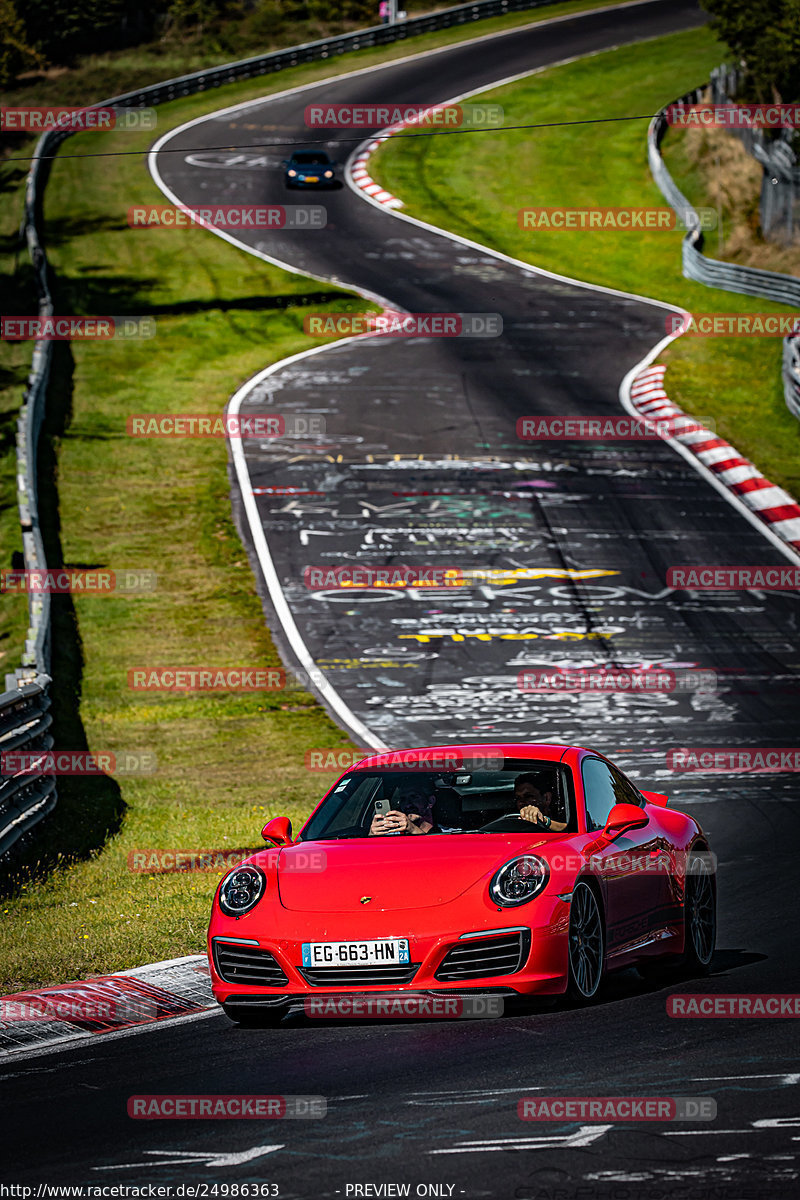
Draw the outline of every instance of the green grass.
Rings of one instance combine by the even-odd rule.
[[[649,171],[646,154],[647,119],[567,126],[563,122],[648,114],[707,79],[710,69],[725,58],[724,49],[707,30],[695,30],[608,52],[545,71],[513,85],[484,92],[480,98],[504,105],[506,125],[553,125],[549,127],[430,138],[394,137],[372,158],[370,170],[375,179],[405,202],[404,212],[530,263],[584,280],[661,299],[695,312],[781,312],[784,306],[702,286],[681,277],[680,234],[654,231],[521,230],[517,212],[524,207],[666,207]],[[800,493],[800,427],[784,405],[780,377],[780,339],[682,338],[667,351],[667,390],[674,400],[694,414],[713,418],[718,429],[775,482]],[[702,204],[694,179],[693,200]]]

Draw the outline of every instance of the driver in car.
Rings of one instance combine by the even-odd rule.
[[[556,819],[552,814],[557,810],[557,802],[552,791],[541,792],[535,774],[522,774],[516,778],[514,785],[514,800],[520,816],[523,820],[539,825],[548,830],[563,831],[567,829],[567,822]]]
[[[428,834],[434,827],[432,812],[434,797],[429,797],[419,788],[405,790],[393,798],[393,807],[386,815],[375,814],[370,827],[370,836],[393,834]]]

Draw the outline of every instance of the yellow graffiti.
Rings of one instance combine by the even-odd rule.
[[[474,568],[462,570],[456,568],[445,571],[446,586],[466,586],[485,582],[498,586],[508,586],[527,580],[536,580],[545,578],[579,580],[591,579],[619,574],[619,571],[599,569],[578,569],[547,567],[526,567],[521,568],[502,568],[488,569]]]
[[[584,640],[609,638],[624,631],[620,626],[606,629],[584,632],[569,630],[557,630],[548,634],[532,633],[487,633],[469,630],[463,633],[455,631],[431,631],[427,633],[405,634],[398,634],[398,640],[416,640],[421,643],[427,643],[436,638],[447,638],[455,642],[464,642],[468,637],[484,642],[490,642],[494,640],[531,640],[541,638],[545,640]]]

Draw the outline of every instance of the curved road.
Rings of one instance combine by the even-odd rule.
[[[664,334],[664,307],[559,280],[398,220],[344,189],[312,198],[329,210],[324,232],[245,236],[247,248],[322,277],[348,283],[412,312],[500,312],[504,330],[500,339],[357,340],[279,367],[245,390],[240,410],[324,415],[328,430],[316,441],[246,444],[246,474],[280,587],[264,597],[269,620],[290,664],[299,662],[273,606],[285,602],[299,638],[342,703],[335,715],[364,742],[562,740],[594,745],[698,814],[720,859],[720,947],[712,980],[672,985],[679,991],[800,993],[794,854],[798,807],[790,776],[672,776],[663,755],[669,745],[790,746],[796,743],[797,600],[791,594],[670,593],[664,582],[668,566],[681,563],[784,564],[783,554],[666,444],[520,443],[515,419],[528,414],[620,415],[619,382]],[[667,990],[627,974],[610,982],[605,1003],[586,1011],[550,1010],[495,1022],[350,1024],[287,1022],[277,1031],[238,1030],[217,1014],[18,1063],[5,1072],[7,1171],[12,1179],[101,1183],[274,1181],[283,1197],[399,1194],[351,1190],[362,1184],[442,1185],[439,1195],[599,1200],[796,1194],[800,1074],[786,1021],[672,1020],[664,1013]],[[438,101],[554,61],[702,23],[694,5],[656,1],[485,39],[217,115],[175,133],[156,163],[165,188],[188,204],[285,202],[277,151],[246,150],[270,139],[305,141],[302,112],[309,101]],[[518,692],[515,675],[525,667],[598,663],[673,663],[717,672],[720,687],[641,697],[537,696]],[[617,1127],[521,1123],[514,1108],[520,1095],[713,1095],[719,1118],[710,1123]],[[330,1101],[326,1120],[275,1123],[131,1122],[124,1101],[135,1092],[322,1094]],[[519,581],[460,593],[315,594],[302,583],[306,565],[392,562],[521,571]],[[278,501],[258,489],[290,487],[322,494]],[[210,147],[237,144],[238,164]],[[35,1129],[49,1127],[46,1155]],[[586,581],[569,573],[610,572]]]

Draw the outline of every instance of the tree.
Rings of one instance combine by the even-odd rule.
[[[0,0],[0,88],[7,88],[13,85],[21,71],[44,67],[45,63],[39,51],[29,43],[24,24],[14,6],[13,0]]]
[[[749,88],[759,102],[793,102],[800,99],[800,0],[761,0],[757,5],[751,0],[702,0],[703,5],[712,16],[711,28],[746,67]]]

